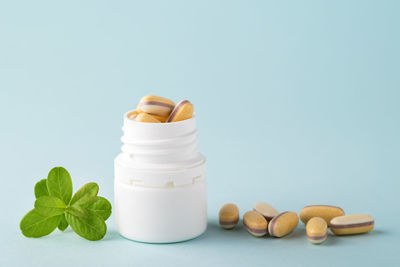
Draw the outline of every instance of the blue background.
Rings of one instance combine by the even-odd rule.
[[[400,33],[400,1],[140,1],[16,1],[0,1],[0,113],[1,211],[0,266],[7,266],[248,266],[269,265],[280,266],[395,265],[400,251],[399,165],[400,137]],[[101,242],[89,242],[76,235],[69,228],[64,234],[58,231],[39,239],[26,238],[19,232],[19,221],[34,203],[33,187],[36,181],[45,177],[52,167],[62,165],[71,172],[75,190],[89,181],[99,182],[101,195],[113,200],[113,159],[120,151],[123,113],[135,107],[140,97],[147,94],[161,95],[177,101],[186,98],[194,102],[198,121],[201,151],[208,158],[209,220],[207,233],[192,241],[165,245],[143,244],[124,239],[116,232],[113,215],[108,221],[108,233]],[[268,202],[280,210],[299,211],[305,204],[338,204],[348,213],[371,213],[376,219],[376,229],[369,234],[347,237],[330,236],[324,244],[315,247],[307,241],[302,223],[291,235],[279,239],[251,237],[241,226],[232,231],[223,231],[217,224],[218,209],[226,202],[236,202],[242,214],[260,200]]]

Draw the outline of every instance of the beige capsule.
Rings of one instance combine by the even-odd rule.
[[[186,100],[182,100],[175,106],[170,115],[168,118],[167,122],[174,122],[181,121],[192,118],[194,111],[194,107],[192,103],[190,101]]]
[[[309,220],[314,217],[320,217],[324,219],[328,225],[329,226],[330,221],[335,217],[344,215],[344,211],[340,207],[328,205],[308,205],[310,206],[305,206],[300,212],[300,217],[301,221],[305,224],[307,224],[308,220]]]
[[[248,232],[254,236],[259,237],[263,236],[267,234],[268,223],[266,219],[260,214],[257,212],[253,211],[249,211],[244,214],[243,219],[243,223]]]
[[[139,112],[143,112],[154,115],[164,118],[164,117],[168,117],[175,106],[175,103],[171,100],[167,98],[151,95],[147,95],[143,97],[142,98],[139,102],[137,109]]]
[[[270,235],[276,237],[281,237],[286,235],[290,233],[297,227],[299,219],[297,213],[293,212],[286,211],[279,214],[272,219],[269,223],[268,230]]]
[[[138,114],[135,118],[135,121],[149,123],[159,123],[161,122],[154,117],[146,113],[142,113]]]
[[[239,210],[237,206],[235,204],[231,203],[226,203],[228,204],[223,205],[219,212],[219,222],[222,227],[226,229],[231,229],[235,227],[238,223],[239,219]]]
[[[259,202],[254,205],[253,210],[259,213],[266,218],[267,221],[269,221],[279,214],[279,212],[273,207],[267,203],[263,202]]]
[[[330,228],[333,233],[337,235],[348,235],[364,233],[371,231],[374,227],[374,219],[371,215],[367,214],[355,214],[351,215],[340,216],[335,218],[330,221]]]
[[[306,227],[306,231],[307,237],[310,242],[314,244],[319,244],[325,241],[328,235],[327,227],[327,223],[326,222],[323,218],[319,217],[312,217],[307,223]]]

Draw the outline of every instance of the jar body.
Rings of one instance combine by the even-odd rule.
[[[122,236],[137,241],[155,243],[165,243],[185,241],[200,236],[207,228],[207,187],[205,158],[197,150],[197,133],[193,119],[187,122],[168,125],[131,122],[125,120],[122,153],[115,158],[114,165],[115,174],[114,185],[114,213],[117,229]]]
[[[117,229],[121,235],[129,239],[143,242],[158,243],[163,243],[178,242],[191,239],[200,235],[206,230],[207,224],[207,183],[204,175],[202,179],[197,179],[193,184],[180,186],[161,187],[145,187],[138,185],[132,185],[121,182],[121,180],[115,179],[114,184],[115,197],[114,208]],[[115,167],[118,168],[118,162]]]

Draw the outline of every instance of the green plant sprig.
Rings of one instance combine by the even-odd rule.
[[[86,239],[94,241],[102,239],[106,233],[107,229],[105,221],[110,217],[112,208],[110,202],[103,197],[97,196],[100,187],[95,183],[87,183],[72,196],[73,190],[71,176],[65,168],[61,167],[56,167],[50,170],[47,179],[43,179],[36,183],[34,190],[36,199],[33,209],[26,214],[22,219],[20,223],[20,228],[24,236],[29,237],[41,237],[49,234],[57,228],[63,231],[70,225],[74,232]]]

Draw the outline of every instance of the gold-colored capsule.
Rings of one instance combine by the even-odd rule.
[[[270,235],[276,237],[281,237],[286,235],[290,233],[297,227],[299,219],[296,213],[287,211],[279,214],[272,219],[269,223],[269,225],[268,230]]]
[[[137,116],[138,115],[141,113],[136,110],[132,110],[134,111],[129,112],[127,115],[128,118],[134,120],[135,120],[135,119]]]
[[[305,224],[307,224],[308,220],[314,217],[320,217],[324,219],[328,225],[329,226],[330,221],[335,217],[344,215],[344,211],[340,207],[328,205],[309,205],[311,206],[306,206],[302,209],[300,213],[300,217],[301,221]]]
[[[330,221],[330,228],[333,233],[337,235],[347,235],[365,233],[373,230],[374,226],[374,219],[371,215],[367,214],[355,214],[349,215],[341,216],[334,218]]]
[[[259,237],[266,235],[268,226],[268,222],[267,221],[262,215],[257,212],[253,211],[249,211],[244,214],[243,219],[243,223],[248,232],[254,236]]]
[[[238,223],[239,219],[239,211],[238,207],[234,204],[233,203],[230,203],[223,205],[219,213],[219,222],[222,227],[226,229],[231,229],[235,227]]]
[[[314,217],[307,221],[306,229],[307,237],[310,242],[314,244],[319,244],[325,241],[328,235],[327,227],[327,223],[326,222],[323,218],[319,217]]]
[[[170,115],[167,121],[168,122],[174,122],[181,121],[192,118],[194,111],[194,107],[192,103],[191,103],[187,100],[182,100],[175,106]]]
[[[136,116],[135,121],[149,123],[159,123],[161,122],[154,117],[146,113],[140,113],[140,114]]]

